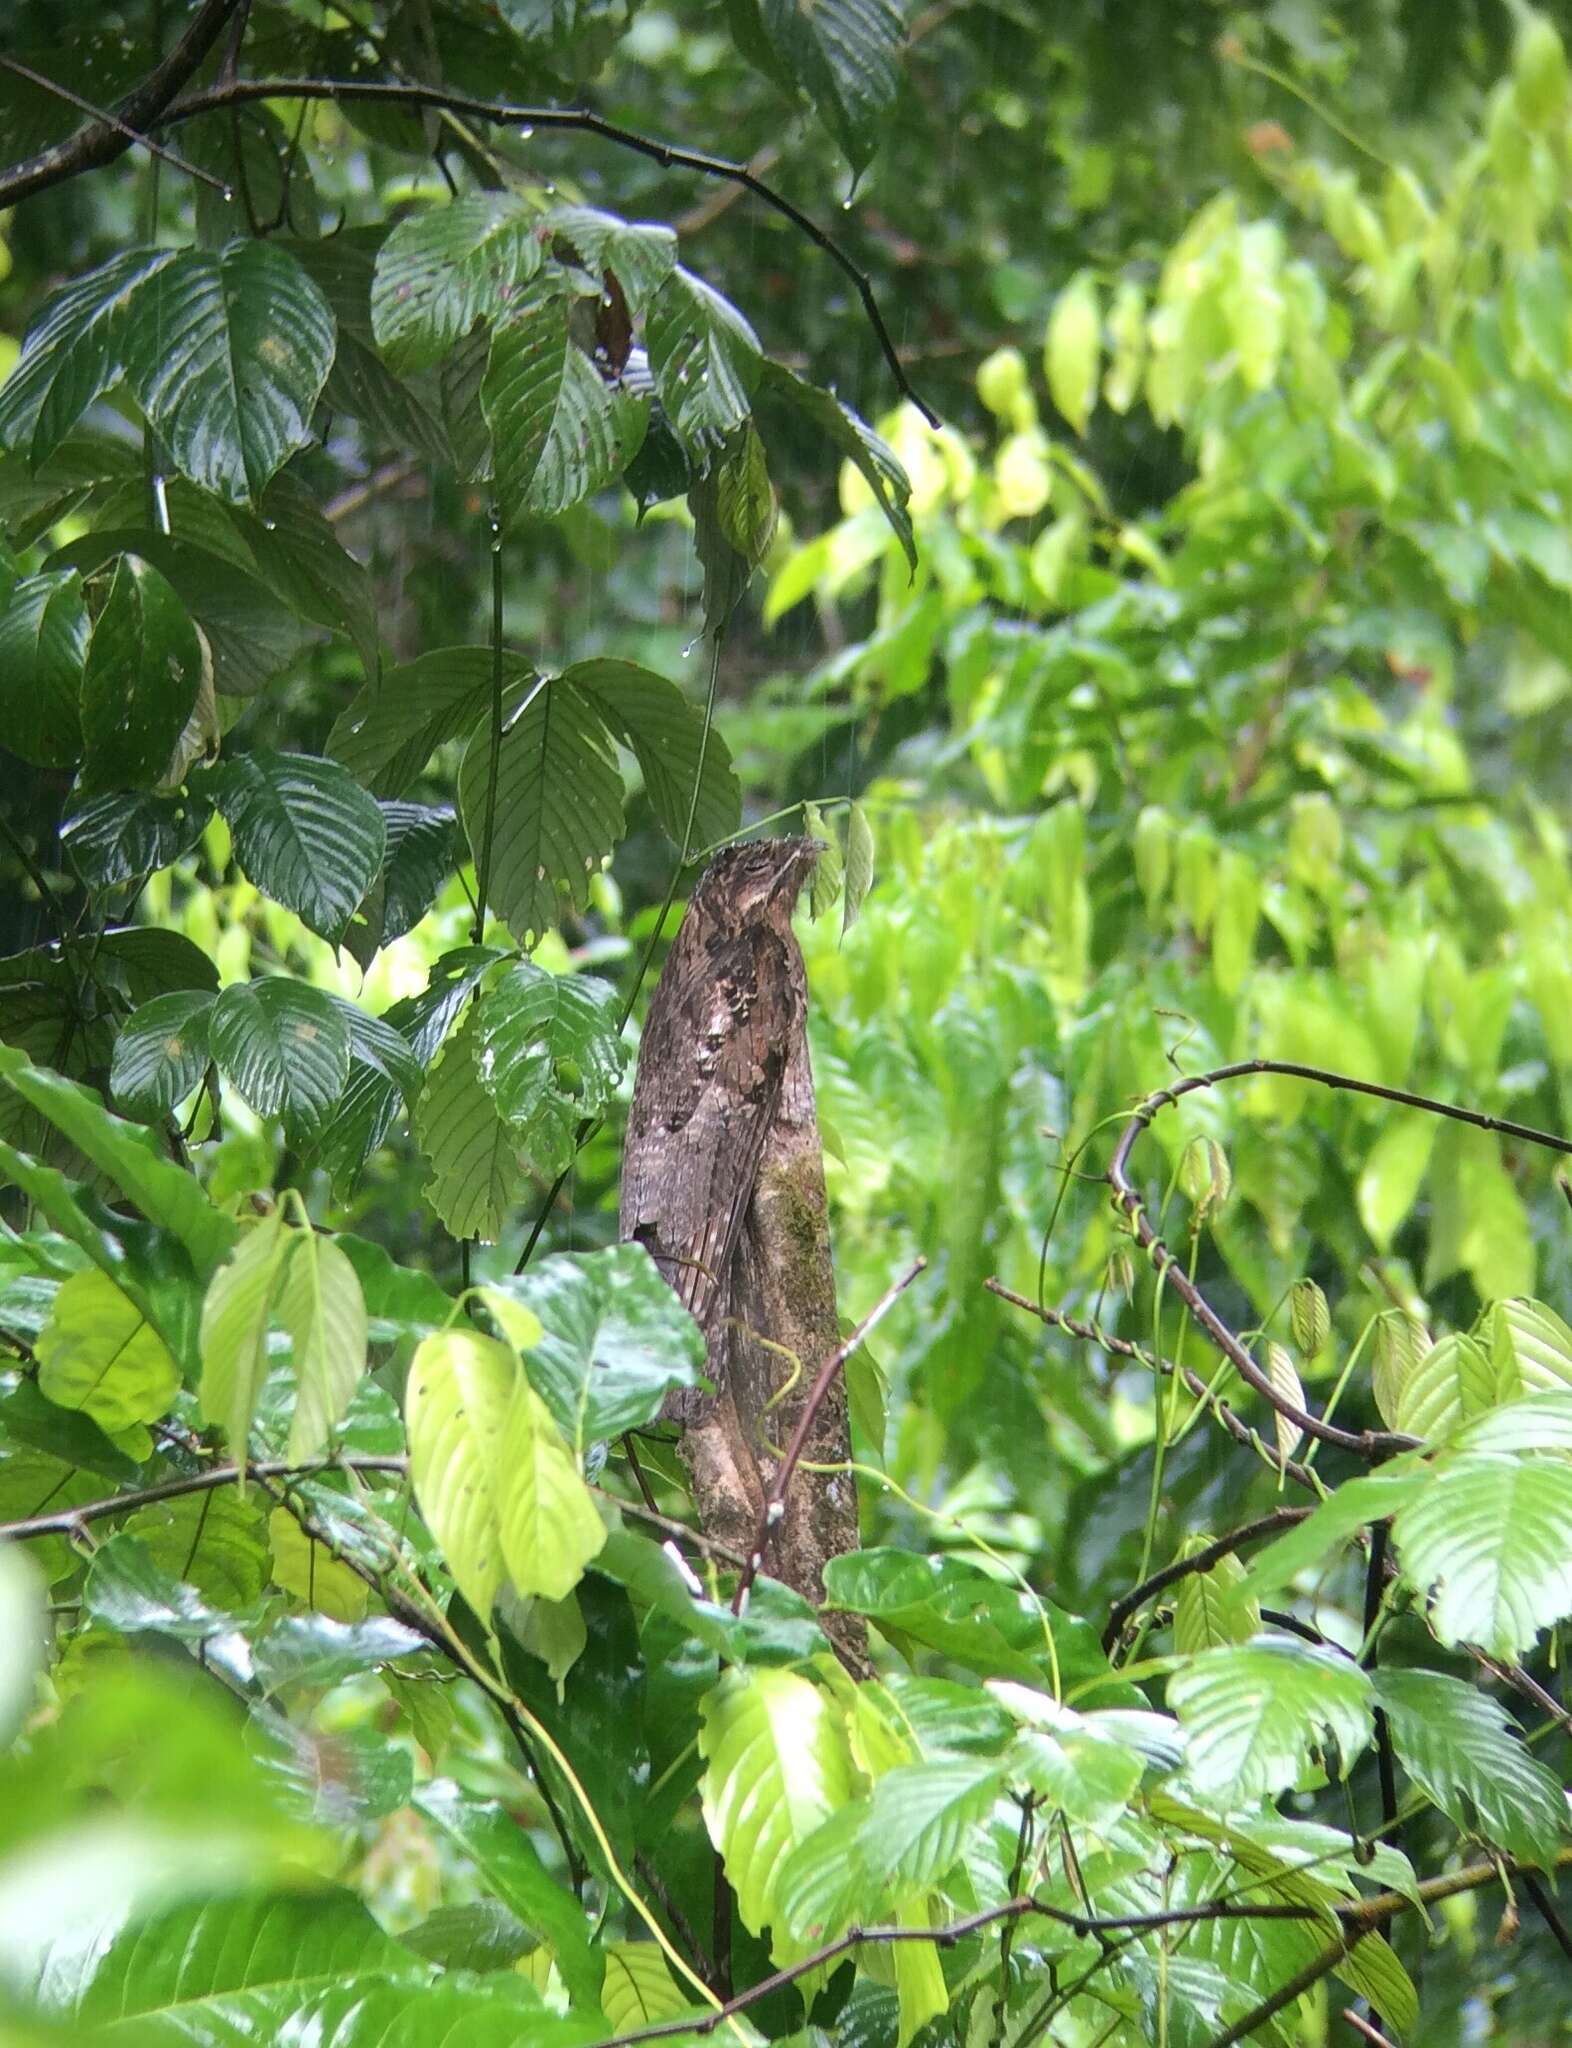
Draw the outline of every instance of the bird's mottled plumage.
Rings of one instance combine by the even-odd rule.
[[[805,990],[801,958],[790,928],[795,901],[817,858],[817,842],[801,838],[752,841],[717,854],[695,889],[651,1003],[642,1041],[623,1159],[619,1233],[645,1245],[711,1340],[712,1366],[718,1366],[717,1335],[726,1317],[732,1264],[768,1134],[776,1114],[788,1051],[803,1028]],[[703,1405],[690,1399],[674,1404],[682,1419],[693,1420]]]

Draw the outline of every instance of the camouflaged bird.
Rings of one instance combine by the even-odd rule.
[[[823,1174],[806,1029],[806,975],[791,923],[796,897],[813,872],[818,842],[796,837],[748,842],[717,854],[697,886],[654,993],[642,1037],[623,1160],[619,1232],[646,1247],[705,1333],[713,1395],[685,1392],[669,1396],[666,1413],[683,1424],[682,1452],[705,1530],[745,1556],[752,1548],[767,1487],[818,1366],[839,1344]],[[857,1544],[857,1499],[851,1475],[799,1469],[764,1569],[816,1601],[822,1599],[822,1564]],[[838,1380],[816,1415],[803,1464],[845,1464],[850,1454],[845,1392]],[[861,1644],[858,1625],[835,1623],[852,1647]]]

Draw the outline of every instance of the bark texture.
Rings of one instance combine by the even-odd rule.
[[[682,1451],[704,1529],[746,1555],[753,1549],[765,1498],[819,1368],[839,1342],[822,1160],[806,1031],[806,978],[790,919],[797,895],[813,868],[814,841],[763,840],[721,852],[701,879],[656,988],[642,1040],[624,1157],[620,1219],[621,1236],[643,1243],[705,1331],[714,1396],[674,1395],[666,1411],[683,1425]],[[811,1472],[803,1466],[847,1461],[851,1449],[844,1384],[838,1379],[820,1406],[762,1568],[815,1602],[823,1599],[823,1564],[858,1544],[857,1495],[852,1474]],[[860,1659],[863,1631],[847,1617],[826,1617],[839,1648]]]

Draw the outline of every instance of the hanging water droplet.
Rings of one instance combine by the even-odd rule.
[[[527,141],[533,138],[534,131],[532,126],[526,124],[521,126],[519,130],[519,136],[521,140]]]
[[[222,200],[226,204],[232,204],[234,200],[235,195],[232,187],[226,184],[220,187]]]
[[[698,644],[700,635],[691,640],[681,649],[681,658],[685,660],[691,658]]]
[[[155,520],[159,531],[167,537],[171,532],[171,523],[167,499],[166,483],[163,474],[155,472],[150,479],[154,504]]]

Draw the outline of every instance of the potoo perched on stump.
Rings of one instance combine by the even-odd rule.
[[[620,1212],[621,1236],[645,1245],[705,1333],[714,1396],[686,1392],[669,1397],[667,1413],[683,1424],[682,1451],[704,1529],[745,1556],[753,1550],[768,1489],[802,1412],[817,1370],[839,1344],[822,1159],[806,1030],[806,976],[790,918],[817,858],[816,841],[798,838],[755,841],[721,851],[700,878],[652,999],[641,1045],[624,1155]],[[838,1377],[816,1415],[762,1568],[818,1603],[825,1561],[858,1545],[857,1495],[852,1474],[805,1469],[850,1459],[845,1388]],[[848,1616],[828,1618],[840,1647],[860,1652],[862,1631]]]

